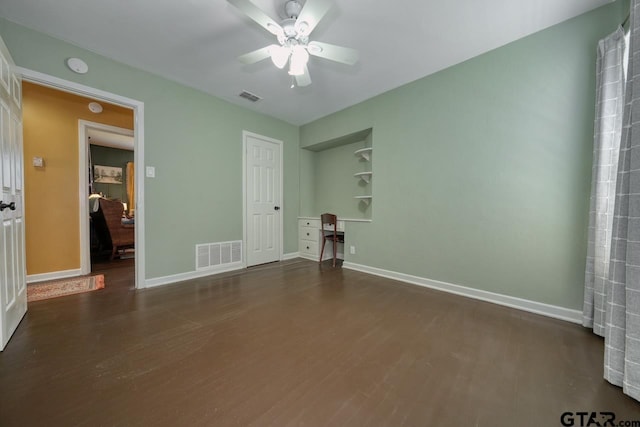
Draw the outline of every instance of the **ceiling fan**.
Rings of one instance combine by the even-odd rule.
[[[239,61],[245,64],[252,64],[270,57],[275,66],[282,69],[289,63],[289,75],[294,76],[297,86],[308,86],[311,82],[307,64],[310,55],[353,66],[358,60],[358,52],[353,49],[315,41],[309,41],[310,34],[332,5],[330,0],[307,0],[303,7],[298,0],[288,0],[284,6],[285,12],[287,17],[279,24],[271,18],[249,0],[227,0],[233,5],[268,31],[277,37],[278,43],[248,53],[238,57]]]

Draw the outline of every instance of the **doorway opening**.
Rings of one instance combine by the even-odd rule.
[[[81,215],[81,219],[89,224],[81,224],[81,230],[85,231],[81,236],[81,262],[83,274],[113,267],[111,263],[115,263],[127,259],[135,260],[135,210],[136,206],[135,191],[134,133],[132,129],[122,128],[84,120],[78,120],[79,170],[80,194],[89,195],[80,201],[80,212],[89,212],[89,216]],[[83,207],[83,202],[89,204]],[[120,212],[116,209],[120,206]]]
[[[68,276],[91,273],[91,240],[92,234],[90,226],[89,206],[90,202],[89,196],[92,192],[101,193],[111,199],[119,199],[126,204],[126,220],[135,215],[135,252],[123,250],[120,255],[133,256],[129,263],[135,262],[134,284],[136,288],[144,288],[144,199],[143,160],[144,106],[141,102],[25,69],[20,69],[25,84],[31,84],[59,92],[59,97],[74,96],[83,97],[102,104],[106,109],[113,106],[129,110],[132,116],[130,128],[108,125],[85,115],[76,119],[77,136],[73,139],[76,146],[75,164],[72,172],[78,184],[65,189],[76,195],[73,205],[77,206],[77,227],[74,233],[77,237],[79,248],[76,252],[80,261],[77,269],[63,269],[61,273],[69,272]],[[102,147],[99,140],[104,138],[110,139],[127,138],[133,159],[130,170],[131,174],[136,176],[135,185],[127,195],[126,183],[118,184],[108,184],[101,190],[91,181],[89,171],[94,172],[89,157],[91,146]],[[56,159],[52,158],[47,163],[47,158],[36,159],[37,155],[25,156],[25,162],[29,168],[34,167],[38,161],[42,161],[45,169],[53,164]],[[75,210],[70,204],[64,212],[69,218],[74,217]],[[58,212],[66,207],[53,205],[50,210]],[[126,166],[123,164],[121,179],[126,176]],[[93,138],[99,143],[93,144],[88,142]],[[122,194],[126,194],[127,202],[123,201]],[[27,263],[30,254],[27,249]],[[120,195],[116,195],[118,186]],[[133,205],[129,200],[134,199]]]

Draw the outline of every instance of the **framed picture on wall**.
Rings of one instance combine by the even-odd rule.
[[[123,169],[119,167],[103,166],[98,165],[94,165],[94,182],[98,183],[115,184],[123,184]]]

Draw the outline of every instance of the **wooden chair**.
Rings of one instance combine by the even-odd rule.
[[[100,209],[103,214],[111,240],[112,248],[111,260],[113,260],[118,250],[122,249],[135,247],[135,229],[133,225],[122,225],[122,219],[124,208],[122,202],[104,199],[100,199]]]
[[[336,265],[337,249],[337,243],[344,243],[344,234],[340,233],[340,235],[337,230],[337,216],[333,214],[327,213],[321,214],[321,223],[323,239],[322,244],[321,252],[319,262],[322,262],[325,245],[326,241],[329,240],[333,242],[333,267],[337,266]],[[332,226],[334,230],[325,230],[325,225]]]

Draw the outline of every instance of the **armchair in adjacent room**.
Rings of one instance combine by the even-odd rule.
[[[100,210],[102,211],[110,237],[112,247],[111,260],[113,260],[119,250],[135,247],[135,226],[132,224],[123,224],[122,220],[124,209],[123,204],[118,201],[104,199],[100,199]]]

